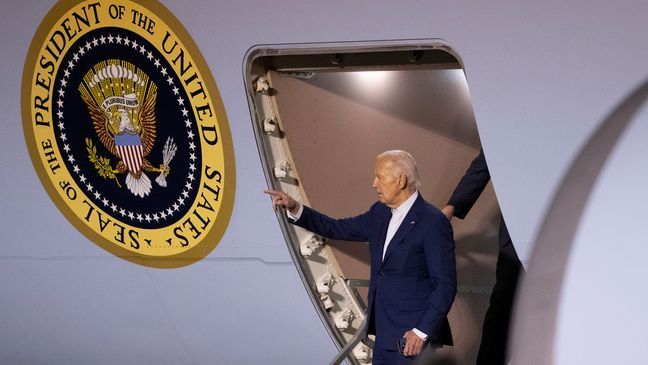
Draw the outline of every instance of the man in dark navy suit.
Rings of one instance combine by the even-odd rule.
[[[496,280],[490,300],[490,304],[484,320],[480,347],[477,360],[477,365],[504,365],[506,362],[508,335],[511,314],[519,275],[522,267],[510,237],[504,221],[501,216],[499,232],[499,251],[496,269]],[[448,203],[442,210],[450,220],[454,216],[462,219],[466,216],[484,189],[490,179],[490,175],[482,149],[479,154],[473,161],[455,189]]]
[[[371,261],[371,270],[368,300],[368,332],[376,335],[373,357],[373,365],[409,364],[422,350],[429,351],[433,348],[453,344],[447,317],[456,293],[456,277],[454,244],[452,227],[441,211],[426,202],[418,192],[419,183],[418,172],[415,161],[409,153],[402,151],[387,151],[377,157],[373,185],[380,199],[366,212],[358,216],[344,219],[333,219],[299,203],[283,192],[268,190],[275,207],[285,207],[293,223],[328,238],[349,241],[368,241]],[[402,355],[398,350],[398,341],[402,338],[406,339]]]

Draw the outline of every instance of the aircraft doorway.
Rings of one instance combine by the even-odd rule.
[[[375,156],[386,150],[401,149],[412,153],[418,164],[423,185],[420,191],[427,201],[440,208],[444,206],[457,183],[481,147],[465,75],[460,59],[446,43],[438,40],[326,45],[295,45],[271,47],[256,47],[247,53],[245,70],[246,84],[256,138],[269,187],[285,191],[304,203],[334,217],[354,216],[363,212],[377,199],[371,186]],[[340,348],[351,340],[364,319],[369,271],[369,256],[366,244],[328,241],[289,224],[283,214],[277,214],[289,248],[318,314]],[[479,345],[482,324],[494,278],[499,210],[493,189],[490,183],[465,220],[454,220],[459,292],[449,316],[456,346],[442,350],[452,352],[460,363],[474,363]],[[370,364],[368,347],[360,343],[352,352],[351,361],[357,364]]]

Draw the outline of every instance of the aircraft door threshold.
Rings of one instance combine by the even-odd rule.
[[[245,84],[255,136],[268,187],[285,192],[301,203],[311,206],[311,199],[304,186],[304,178],[308,177],[310,185],[327,185],[326,181],[304,171],[319,166],[318,159],[324,154],[336,155],[347,165],[351,164],[354,156],[341,154],[342,148],[358,146],[367,150],[375,148],[371,141],[383,132],[384,125],[374,123],[371,117],[357,119],[341,126],[338,118],[329,119],[308,108],[309,103],[320,98],[301,94],[295,90],[316,90],[336,100],[345,99],[351,104],[366,109],[367,100],[354,99],[348,93],[362,89],[377,95],[377,91],[385,91],[389,98],[379,102],[372,115],[385,115],[408,119],[407,129],[420,128],[412,138],[428,135],[435,128],[427,126],[411,112],[405,116],[388,109],[401,102],[403,92],[397,85],[379,82],[389,80],[391,75],[402,77],[418,77],[419,82],[411,85],[421,85],[431,79],[431,72],[450,76],[446,80],[466,80],[460,58],[444,41],[437,40],[419,41],[367,42],[356,44],[345,43],[333,45],[288,45],[276,47],[253,47],[247,54],[244,68]],[[366,297],[369,284],[366,258],[355,250],[366,250],[366,245],[345,243],[327,239],[290,224],[284,210],[278,210],[277,216],[289,251],[316,311],[331,338],[341,351],[334,364],[345,360],[354,365],[371,363],[371,347],[366,343],[360,343],[360,337],[365,337],[366,313]],[[454,127],[448,124],[441,125],[440,135],[443,143],[449,143],[448,135],[456,139],[447,148],[461,149],[463,154],[472,154],[480,147],[471,108],[468,119],[474,131],[456,136],[451,134]],[[352,141],[338,141],[338,136],[346,134],[353,128],[361,128],[357,138]],[[357,260],[359,271],[344,271],[340,258],[348,261]],[[482,294],[488,288],[460,287],[459,294]],[[346,166],[328,164],[322,174],[334,172],[339,176]],[[336,109],[336,105],[323,102],[317,105],[325,111]],[[312,132],[311,125],[330,129],[323,132]],[[364,84],[351,84],[353,78],[368,81]],[[294,83],[301,83],[303,89],[294,89]],[[300,114],[303,110],[289,110],[300,106],[308,113]],[[343,252],[339,247],[348,247],[352,253]],[[324,134],[329,138],[318,145]],[[385,137],[377,141],[381,143],[390,138]],[[340,84],[331,84],[343,78]],[[462,131],[470,129],[460,125]]]
[[[348,287],[331,251],[325,243],[325,239],[299,228],[286,225],[284,230],[293,259],[301,271],[313,303],[319,309],[318,314],[326,325],[327,330],[339,348],[349,341],[365,319],[364,305],[354,288]],[[281,117],[277,111],[275,96],[277,90],[273,90],[270,72],[248,78],[255,81],[248,83],[248,91],[258,144],[263,147],[261,153],[269,185],[286,192],[302,203],[308,204],[308,199],[300,183],[298,172],[295,167],[288,143],[284,135]],[[365,347],[359,351],[358,356],[370,359],[368,346],[361,345]],[[286,222],[285,213],[282,211],[278,213],[280,221]],[[351,363],[356,364],[369,363],[359,361],[354,358]]]

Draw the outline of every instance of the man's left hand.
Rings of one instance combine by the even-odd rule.
[[[403,336],[406,339],[404,348],[403,353],[406,356],[415,356],[419,355],[425,343],[425,341],[417,335],[411,330],[406,332]]]

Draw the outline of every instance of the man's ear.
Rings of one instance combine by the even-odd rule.
[[[408,180],[406,175],[400,174],[398,180],[399,184],[398,186],[400,190],[404,190],[406,189],[408,184]]]

